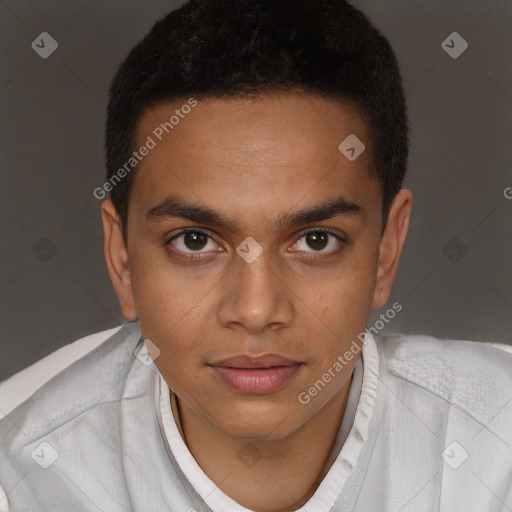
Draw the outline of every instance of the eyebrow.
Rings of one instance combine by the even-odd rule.
[[[186,202],[175,195],[170,195],[163,201],[146,212],[146,219],[152,221],[163,220],[169,218],[180,218],[225,229],[234,233],[242,231],[240,224],[235,219],[229,219],[221,213],[210,208]],[[360,205],[347,199],[343,195],[321,204],[309,208],[283,214],[275,221],[275,227],[278,229],[327,220],[340,215],[359,216],[364,220],[364,208]]]

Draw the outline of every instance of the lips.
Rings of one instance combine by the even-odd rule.
[[[245,355],[241,355],[217,361],[209,365],[212,369],[215,375],[219,378],[234,391],[243,394],[256,394],[258,395],[276,392],[300,370],[302,363],[274,354],[266,354],[261,356],[253,357]]]
[[[251,369],[252,368],[262,368],[260,369],[282,366],[292,366],[299,363],[284,357],[273,354],[267,354],[254,357],[245,355],[241,355],[221,360],[211,364],[211,366]]]

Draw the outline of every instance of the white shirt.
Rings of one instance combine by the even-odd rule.
[[[196,463],[180,435],[179,418],[174,418],[170,390],[155,366],[138,360],[144,348],[137,322],[80,340],[49,356],[0,384],[0,408],[6,416],[0,423],[0,488],[0,511],[104,510],[109,512],[179,510],[247,512],[218,488]],[[299,510],[306,512],[351,511],[442,511],[486,512],[512,510],[512,358],[506,345],[453,340],[440,340],[427,336],[384,335],[368,338],[356,365],[347,407],[331,457],[332,465],[311,499]],[[30,377],[38,377],[31,388],[21,386]]]

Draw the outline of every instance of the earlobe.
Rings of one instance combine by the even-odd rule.
[[[103,201],[101,207],[101,211],[104,233],[104,253],[110,277],[115,290],[120,302],[122,314],[126,320],[132,321],[137,319],[132,287],[131,278],[127,247],[124,241],[120,220],[114,205],[110,199]]]
[[[372,308],[380,308],[386,303],[389,297],[398,266],[400,257],[407,234],[413,199],[411,192],[406,189],[401,189],[395,198],[389,214],[388,221],[379,246],[379,254],[377,266],[377,275],[375,289],[372,304]]]

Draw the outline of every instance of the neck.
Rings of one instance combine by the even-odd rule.
[[[257,512],[284,512],[293,511],[305,504],[319,486],[329,469],[327,463],[337,436],[346,409],[351,382],[349,378],[347,383],[326,405],[304,424],[287,437],[276,440],[255,440],[250,442],[229,437],[205,421],[190,408],[187,404],[176,397],[178,412],[182,428],[181,434],[192,455],[208,477],[227,495],[241,505]]]

